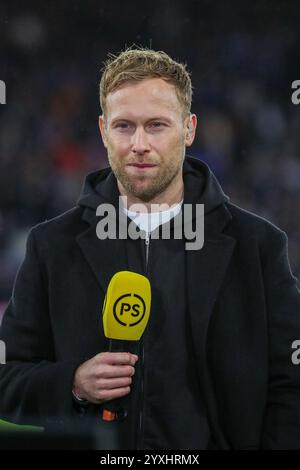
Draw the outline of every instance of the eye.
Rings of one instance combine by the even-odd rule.
[[[129,128],[129,124],[127,123],[119,123],[114,127],[122,129],[127,129]]]
[[[165,124],[159,121],[155,121],[151,123],[150,126],[151,127],[155,129],[159,129],[163,127],[164,125]]]

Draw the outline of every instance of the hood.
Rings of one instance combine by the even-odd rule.
[[[207,165],[200,160],[186,155],[183,166],[184,190],[184,203],[199,203],[204,204],[204,213],[208,214],[224,203],[229,201],[229,197],[225,195],[216,177]],[[84,182],[80,196],[77,202],[78,205],[84,208],[96,209],[100,203],[111,203],[117,206],[119,194],[116,178],[112,172],[110,167],[104,169],[95,171],[87,175]]]

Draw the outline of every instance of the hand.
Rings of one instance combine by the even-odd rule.
[[[128,352],[102,352],[80,365],[75,372],[74,376],[73,391],[79,398],[87,400],[92,403],[97,404],[127,395],[130,391],[130,386],[132,382],[132,377],[135,372],[134,366],[139,357]]]

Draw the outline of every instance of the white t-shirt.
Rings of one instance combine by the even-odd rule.
[[[173,218],[180,212],[183,201],[173,206],[172,208],[165,211],[155,212],[148,213],[148,212],[144,213],[127,210],[126,208],[123,208],[126,215],[133,220],[138,227],[145,232],[149,233],[156,229],[160,225],[165,223],[169,221]]]

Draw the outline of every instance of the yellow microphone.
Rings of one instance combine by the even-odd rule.
[[[127,351],[126,341],[139,341],[144,332],[149,320],[151,305],[151,287],[148,278],[140,274],[129,271],[119,271],[111,279],[107,290],[103,306],[103,327],[105,336],[110,340],[109,345],[109,351]],[[121,407],[121,403],[125,397],[121,397],[105,404],[102,415],[102,419],[106,421],[112,421],[118,418],[118,411]]]

